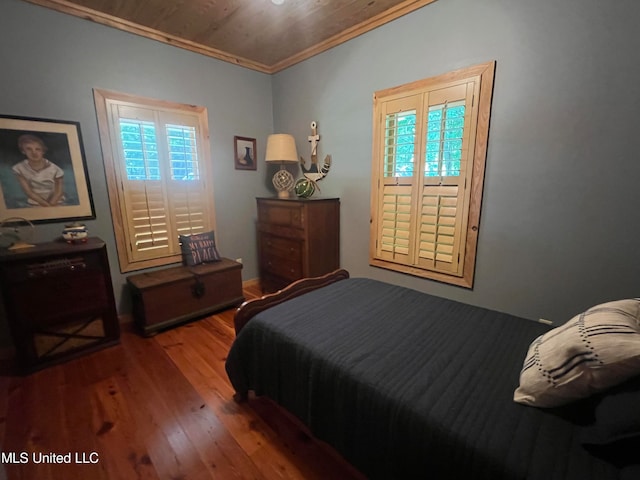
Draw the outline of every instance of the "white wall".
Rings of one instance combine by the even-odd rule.
[[[374,277],[439,295],[535,319],[542,317],[561,322],[596,302],[638,295],[640,278],[639,220],[640,136],[636,131],[640,96],[640,63],[638,59],[640,3],[630,0],[607,2],[596,0],[532,1],[528,0],[441,0],[273,76],[275,129],[295,133],[299,150],[306,151],[309,121],[317,120],[321,136],[320,155],[333,154],[331,174],[321,182],[323,195],[342,197],[342,265],[354,275]],[[497,60],[492,116],[474,290],[467,290],[368,266],[368,255],[373,92],[490,60]]]

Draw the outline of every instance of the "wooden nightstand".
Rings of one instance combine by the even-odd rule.
[[[97,238],[89,238],[87,242],[73,245],[60,241],[39,244],[31,248],[0,252],[0,274],[4,304],[10,329],[13,337],[19,368],[28,372],[119,342],[119,324],[116,310],[105,243]]]
[[[258,246],[260,279],[262,291],[266,293],[277,291],[292,282],[301,278],[323,275],[339,268],[340,202],[338,198],[285,199],[269,198],[257,198],[258,216]]]

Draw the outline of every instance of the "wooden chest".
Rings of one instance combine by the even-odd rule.
[[[243,298],[241,271],[243,264],[224,258],[218,262],[191,267],[179,266],[130,276],[126,279],[132,291],[133,307],[133,314],[136,322],[145,335],[150,335],[168,327],[212,313],[242,303]]]

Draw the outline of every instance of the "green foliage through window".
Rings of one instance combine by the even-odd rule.
[[[154,123],[141,121],[120,119],[120,133],[125,160],[125,164],[128,180],[159,180],[161,177],[160,172],[157,141],[156,136],[155,127]]]
[[[120,133],[125,160],[125,166],[128,180],[144,180],[155,181],[160,180],[162,176],[160,166],[158,141],[154,122],[120,119]],[[200,176],[198,165],[196,131],[195,127],[175,125],[166,125],[166,139],[172,180],[198,180]]]
[[[464,100],[430,107],[427,116],[426,129],[425,176],[460,176],[463,141],[465,108]],[[416,131],[416,110],[396,113],[387,115],[385,123],[385,134],[384,177],[411,177],[414,173],[415,135]]]
[[[413,176],[414,170],[414,156],[416,125],[416,110],[397,113],[387,115],[385,130],[385,142],[384,177],[409,177]]]
[[[196,128],[176,125],[167,125],[166,128],[170,160],[172,180],[199,180],[198,162],[196,144]]]
[[[427,120],[425,172],[425,176],[460,176],[463,140],[465,107],[464,101],[459,101],[446,104],[431,106],[428,113]]]

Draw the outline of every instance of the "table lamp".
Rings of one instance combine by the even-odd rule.
[[[265,160],[267,162],[280,163],[280,169],[274,175],[272,181],[274,186],[278,192],[278,198],[290,198],[290,193],[294,186],[295,180],[292,174],[283,167],[287,163],[298,163],[298,156],[294,137],[289,134],[273,134],[268,136],[266,149]]]

